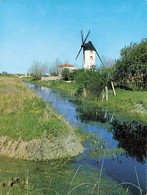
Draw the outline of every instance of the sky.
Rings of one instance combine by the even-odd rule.
[[[82,51],[81,53],[75,62],[75,58],[81,46],[81,31],[82,29],[85,38],[90,29],[90,34],[87,41],[91,40],[99,55],[112,59],[118,59],[120,56],[120,50],[132,42],[139,42],[146,37],[146,0],[0,0],[0,73],[4,71],[11,73],[26,73],[34,61],[39,61],[43,63],[48,62],[53,62],[58,58],[63,63],[67,62],[74,65],[78,68],[82,68]],[[99,66],[100,62],[97,57],[96,62]]]

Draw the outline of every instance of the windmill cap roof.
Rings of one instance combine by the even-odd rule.
[[[84,50],[92,50],[96,51],[96,50],[91,41],[90,41],[84,45]]]
[[[59,67],[75,67],[73,65],[67,64],[63,64],[61,65],[57,66]]]

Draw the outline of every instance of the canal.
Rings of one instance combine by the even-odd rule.
[[[1,177],[6,178],[16,176],[27,178],[29,174],[30,191],[36,194],[68,194],[85,195],[100,192],[100,194],[126,194],[131,194],[135,195],[142,194],[146,194],[146,126],[137,122],[129,120],[117,113],[110,112],[93,104],[90,104],[73,97],[66,93],[58,90],[55,90],[33,84],[26,83],[38,96],[42,98],[58,113],[62,115],[72,125],[78,128],[79,131],[87,137],[86,141],[82,142],[85,148],[83,153],[69,160],[67,159],[45,162],[31,162],[19,160],[14,160],[2,157],[0,163]],[[139,191],[139,187],[144,191]],[[123,185],[118,185],[119,183],[123,183]]]

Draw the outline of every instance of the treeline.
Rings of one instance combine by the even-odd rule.
[[[15,77],[15,74],[12,74],[5,71],[4,70],[1,74],[0,72],[0,76],[1,76],[4,77],[2,76],[7,77]],[[19,75],[18,73],[17,75]],[[20,73],[20,75],[21,75],[21,74]]]
[[[60,59],[56,58],[56,60],[52,62],[47,62],[49,61],[43,62],[45,63],[38,61],[33,61],[33,62],[29,69],[28,68],[28,72],[32,77],[33,75],[34,80],[40,80],[42,76],[50,75],[51,76],[57,76],[58,74],[58,65],[64,64],[63,63]],[[64,63],[67,63],[68,61],[69,60],[65,60]]]
[[[88,96],[91,96],[91,98],[95,96],[99,96],[104,87],[107,86],[108,88],[111,87],[111,83],[113,80],[114,85],[119,88],[133,90],[146,90],[147,88],[146,84],[147,80],[147,55],[146,51],[147,47],[147,39],[143,39],[140,43],[132,43],[128,46],[122,49],[120,53],[121,56],[120,59],[116,60],[114,64],[110,66],[101,66],[99,69],[95,70],[75,70],[71,72],[68,69],[64,69],[62,73],[63,79],[67,81],[68,80],[75,81],[78,87],[77,94],[78,95],[84,94],[86,92]]]

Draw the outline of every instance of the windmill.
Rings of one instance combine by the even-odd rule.
[[[93,45],[91,41],[90,40],[87,44],[86,41],[90,33],[90,30],[88,33],[85,39],[83,39],[83,32],[81,29],[81,34],[82,44],[80,49],[75,59],[75,61],[78,57],[82,49],[83,49],[83,68],[86,69],[90,69],[95,67],[96,65],[96,53],[101,62],[103,65],[103,62],[101,58],[100,57],[100,56],[97,51]]]

